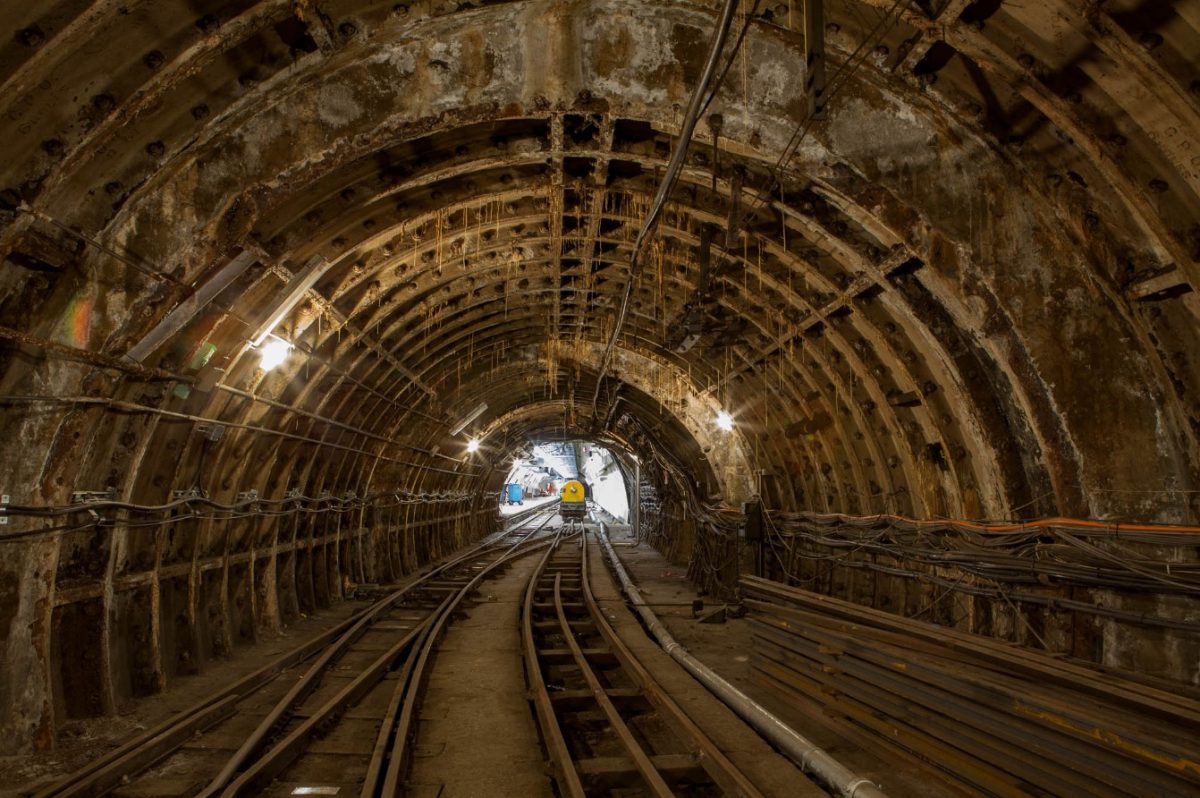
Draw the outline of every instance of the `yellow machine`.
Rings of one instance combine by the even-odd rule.
[[[577,480],[568,480],[563,485],[560,491],[560,515],[564,520],[573,519],[585,520],[587,516],[587,498],[585,486]]]

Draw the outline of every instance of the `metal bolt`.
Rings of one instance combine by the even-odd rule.
[[[1153,50],[1160,46],[1163,42],[1163,37],[1158,33],[1151,31],[1145,31],[1139,38],[1139,43],[1147,50]]]
[[[15,40],[20,44],[27,47],[39,47],[45,40],[45,36],[39,26],[34,25],[18,31],[15,36]]]

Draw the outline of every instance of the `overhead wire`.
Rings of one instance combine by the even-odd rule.
[[[300,514],[349,513],[364,509],[381,510],[416,504],[461,504],[475,500],[475,494],[463,491],[423,492],[397,491],[380,491],[362,497],[326,495],[313,497],[296,494],[277,499],[247,497],[231,503],[220,502],[194,492],[163,504],[151,505],[113,500],[87,501],[66,505],[31,505],[11,504],[3,506],[4,515],[10,518],[60,518],[86,514],[92,516],[88,522],[0,532],[0,543],[22,540],[34,537],[95,529],[110,529],[114,527],[138,528],[171,524],[186,520],[231,521],[254,517],[275,517]],[[145,520],[115,517],[119,512],[137,516],[160,516]],[[195,508],[208,508],[225,514],[203,514]],[[176,513],[181,509],[187,510],[182,514]]]

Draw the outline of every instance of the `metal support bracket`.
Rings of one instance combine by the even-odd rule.
[[[70,500],[70,504],[87,504],[116,501],[116,493],[115,489],[108,489],[103,491],[80,491],[72,492]]]
[[[195,428],[207,441],[215,443],[223,437],[225,430],[225,426],[220,424],[198,423]]]
[[[252,253],[243,252],[223,267],[207,281],[170,311],[149,333],[127,352],[126,357],[134,362],[143,362],[169,339],[185,327],[226,288],[241,276],[257,260]]]
[[[260,508],[259,501],[259,494],[256,488],[247,491],[236,493],[236,504],[249,503],[249,508],[251,512],[258,512]]]

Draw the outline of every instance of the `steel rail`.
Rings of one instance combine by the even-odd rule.
[[[753,619],[758,669],[787,690],[799,692],[822,706],[833,703],[857,724],[938,764],[954,757],[972,765],[947,768],[957,778],[983,788],[979,767],[998,769],[1004,779],[1059,794],[1192,794],[1200,783],[1200,760],[1196,758],[1199,704],[1182,690],[1165,692],[1078,667],[1038,652],[1024,651],[1003,642],[900,617],[884,618],[874,610],[792,588],[749,579],[742,584],[746,605],[759,611]],[[1151,693],[1160,699],[1150,704]]]
[[[546,504],[540,505],[521,511],[514,513],[504,520],[510,524],[515,523],[523,524],[527,518],[533,517],[542,512],[549,512],[553,515],[558,513],[559,509],[559,502],[551,502]]]
[[[1030,784],[1058,795],[1084,795],[1107,798],[1137,793],[1137,785],[1154,795],[1170,795],[1172,784],[1162,782],[1117,755],[1063,738],[1059,740],[1038,724],[995,708],[979,687],[964,696],[950,691],[951,682],[933,682],[916,674],[922,660],[894,655],[881,669],[878,664],[853,657],[848,648],[845,656],[835,656],[837,675],[838,694],[834,705],[865,728],[885,737],[890,745],[915,751],[955,778],[992,794],[1023,795]],[[813,698],[821,695],[822,684],[806,684],[796,669],[811,667],[802,646],[768,631],[765,635],[756,627],[756,644],[773,668],[772,678]],[[841,638],[818,635],[828,650],[837,650]],[[886,671],[904,665],[903,677]]]
[[[557,782],[569,798],[582,798],[586,795],[578,773],[571,763],[572,759],[561,729],[557,721],[547,687],[541,674],[536,642],[534,638],[532,614],[539,582],[547,564],[560,543],[557,538],[536,566],[528,582],[522,608],[522,635],[527,681],[531,688],[537,718]]]
[[[400,794],[402,780],[408,768],[409,740],[434,651],[438,640],[459,604],[494,569],[543,546],[551,547],[561,539],[561,526],[555,538],[520,542],[507,554],[493,565],[487,567],[460,591],[432,623],[416,657],[407,681],[401,689],[404,696],[400,713],[393,729],[388,730],[393,740],[386,770],[383,774],[377,794],[388,798]],[[518,549],[528,543],[532,545]]]
[[[391,698],[380,728],[360,793],[360,798],[380,798],[385,795],[382,788],[388,774],[387,769],[390,754],[395,744],[395,731],[406,693],[404,686],[410,682],[416,658],[408,657],[398,677],[398,685]],[[415,645],[419,647],[424,645],[429,633],[429,623],[423,623]]]
[[[213,782],[196,798],[235,798],[258,793],[301,754],[309,741],[323,726],[340,716],[345,708],[357,702],[382,680],[387,671],[407,651],[420,649],[410,670],[412,677],[405,689],[406,701],[395,734],[396,743],[383,785],[386,795],[396,795],[400,782],[392,776],[403,763],[409,729],[416,710],[410,699],[415,685],[419,686],[436,640],[456,608],[495,570],[547,543],[543,540],[524,539],[516,542],[483,568],[459,589],[445,597],[435,610],[354,678],[278,743],[272,746],[246,769],[222,787]]]
[[[886,794],[870,780],[856,774],[811,741],[801,735],[760,704],[735,687],[706,665],[694,657],[675,639],[643,600],[609,541],[602,524],[598,536],[629,600],[661,647],[709,690],[806,772],[811,774],[833,793],[844,798],[886,798]]]
[[[485,551],[488,546],[480,545],[442,565],[435,568],[410,585],[377,603],[350,628],[328,647],[290,690],[271,710],[228,760],[219,773],[212,780],[198,798],[208,798],[219,793],[245,767],[247,762],[261,750],[272,731],[302,701],[313,691],[334,660],[339,657],[386,611],[413,589],[455,568]]]
[[[211,798],[218,795],[228,798],[257,793],[300,756],[310,741],[324,725],[336,720],[350,706],[357,703],[383,679],[389,669],[410,647],[431,620],[427,617],[358,674],[346,685],[282,739],[255,760],[250,766],[223,785],[211,784],[198,794],[198,798]],[[442,608],[452,600],[452,595],[443,600]]]
[[[1132,683],[1059,658],[1051,658],[988,638],[918,621],[832,597],[814,593],[756,577],[742,576],[738,587],[753,599],[765,599],[787,610],[788,605],[907,636],[911,638],[946,646],[952,650],[993,663],[997,666],[1039,681],[1049,681],[1086,692],[1102,700],[1123,701],[1136,704],[1138,712],[1168,721],[1183,720],[1200,728],[1200,709],[1192,702],[1183,702],[1173,693],[1151,686]]]
[[[408,659],[399,677],[378,735],[361,793],[362,798],[372,798],[376,796],[392,796],[398,794],[400,780],[406,770],[408,743],[413,720],[431,653],[444,626],[463,598],[491,571],[489,567],[483,571],[455,597],[451,605],[443,610],[435,622],[427,624],[415,645],[422,655]],[[532,541],[528,537],[515,543],[496,565],[506,564],[517,556],[523,556],[548,542],[551,549],[561,533],[561,529],[550,541]],[[540,531],[555,515],[551,513],[530,535]],[[517,552],[517,547],[527,543],[533,544],[527,549]]]
[[[762,794],[737,766],[727,758],[717,745],[684,711],[654,678],[620,637],[604,615],[591,589],[589,569],[589,551],[585,534],[582,554],[581,581],[585,603],[591,618],[627,673],[656,708],[672,719],[677,727],[682,730],[701,755],[700,764],[727,795],[749,798],[761,798]]]
[[[673,798],[674,794],[654,765],[649,755],[636,739],[616,708],[603,685],[599,680],[575,638],[563,607],[561,587],[561,574],[555,574],[553,593],[556,614],[567,646],[576,665],[608,721],[610,728],[617,736],[650,790],[661,798]]]
[[[430,572],[272,660],[262,667],[185,709],[124,744],[33,794],[32,798],[81,798],[103,795],[121,785],[123,781],[170,755],[195,735],[228,718],[236,712],[236,705],[267,685],[285,670],[314,656],[353,631],[362,619],[379,611],[382,606],[390,606],[411,590],[440,574],[443,566],[438,566]],[[508,530],[488,537],[443,565],[452,566],[495,544],[514,530]],[[554,516],[550,512],[541,527]]]
[[[931,743],[923,733],[909,726],[903,727],[881,721],[872,711],[857,704],[839,702],[837,708],[844,716],[841,720],[852,733],[862,730],[863,735],[897,736],[906,734],[903,746],[894,746],[894,750],[923,766],[933,766],[950,775],[967,776],[980,794],[1001,798],[1026,798],[1029,794],[1010,776],[991,764],[968,759],[955,750]],[[774,680],[766,685],[776,694],[794,703],[799,695],[819,705],[819,696],[807,686],[787,678],[790,670],[771,659],[756,666],[761,673]],[[876,737],[870,737],[859,742],[866,749],[880,744]],[[1071,793],[1082,795],[1089,793]]]
[[[607,719],[609,728],[617,737],[650,791],[660,798],[670,798],[674,795],[648,754],[638,742],[614,705],[605,688],[600,682],[577,641],[563,606],[561,573],[555,575],[551,594],[560,631],[577,669],[587,684],[589,691]],[[545,687],[532,630],[532,607],[552,551],[548,553],[530,579],[526,594],[524,631],[530,682],[534,686],[539,719],[555,771],[565,777],[561,785],[570,798],[584,798],[586,793]]]
[[[657,711],[675,736],[690,750],[690,756],[726,795],[762,798],[757,789],[668,695],[641,664],[605,618],[593,594],[588,573],[590,562],[585,530],[580,542],[579,571],[588,625],[595,627],[642,698]],[[539,591],[547,590],[547,567],[558,549],[557,545],[543,555],[528,582],[522,609],[522,634],[528,678],[539,725],[560,790],[567,798],[581,798],[587,794],[582,779],[583,770],[574,761],[545,683],[534,630],[534,605]],[[661,762],[642,745],[624,719],[576,638],[574,628],[581,622],[568,619],[563,590],[564,571],[555,573],[550,591],[554,619],[546,622],[564,641],[574,667],[586,685],[586,692],[603,713],[609,730],[618,740],[648,791],[657,796],[671,796],[676,794],[666,780]]]

